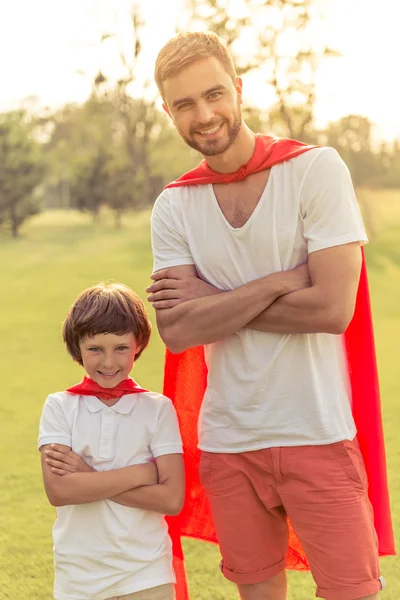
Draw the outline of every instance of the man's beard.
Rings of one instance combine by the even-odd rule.
[[[196,129],[194,129],[192,133],[193,137],[182,136],[186,144],[200,153],[205,156],[213,156],[224,153],[233,143],[238,135],[242,125],[242,115],[239,105],[235,114],[233,123],[231,124],[227,121],[222,122],[227,125],[227,136],[225,136],[221,139],[219,138],[201,141],[197,142],[194,136]],[[209,129],[216,125],[211,124],[209,126],[201,128],[204,130]]]

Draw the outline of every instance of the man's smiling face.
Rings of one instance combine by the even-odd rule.
[[[213,156],[224,153],[234,142],[242,126],[242,116],[240,106],[242,100],[241,96],[242,84],[239,78],[234,82],[219,60],[213,57],[201,59],[182,69],[177,75],[167,78],[163,83],[164,108],[173,120],[178,132],[187,144],[205,156]]]

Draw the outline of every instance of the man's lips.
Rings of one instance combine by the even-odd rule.
[[[196,133],[202,137],[207,137],[214,136],[221,128],[223,124],[224,123],[220,123],[220,124],[210,128],[202,130],[196,130],[195,133]]]

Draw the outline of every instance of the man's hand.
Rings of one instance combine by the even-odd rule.
[[[309,268],[307,263],[306,263],[288,271],[280,272],[273,275],[283,277],[288,283],[290,288],[288,291],[289,293],[310,287],[311,283]]]
[[[190,275],[183,276],[177,275],[176,268],[167,268],[156,272],[151,277],[154,283],[145,290],[151,294],[148,299],[152,304],[155,309],[163,309],[172,308],[186,301],[219,293],[222,291],[207,283],[195,275]]]
[[[83,460],[83,458],[64,445],[55,444],[51,444],[49,448],[44,451],[45,457],[45,461],[51,468],[52,472],[58,475],[65,475],[78,472],[94,472],[95,470]]]

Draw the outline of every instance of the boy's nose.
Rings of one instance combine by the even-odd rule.
[[[114,365],[113,361],[112,356],[105,356],[103,362],[103,369],[111,371]]]

